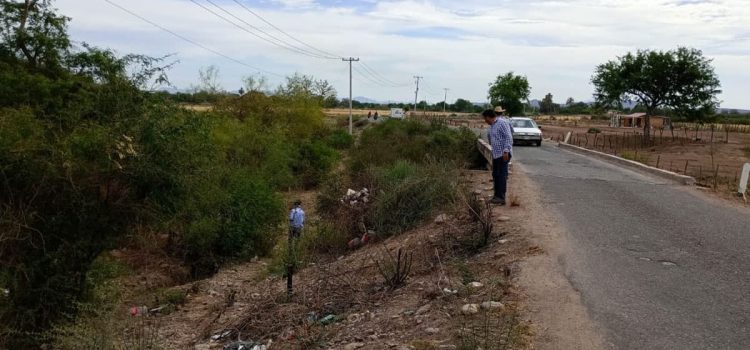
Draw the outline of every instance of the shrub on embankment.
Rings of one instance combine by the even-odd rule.
[[[337,235],[332,236],[329,230],[325,240],[340,244],[352,238],[361,236],[367,230],[374,230],[379,238],[399,233],[417,226],[437,211],[452,204],[459,188],[460,170],[468,166],[476,155],[476,135],[468,129],[452,129],[440,123],[427,124],[409,120],[388,120],[365,129],[356,145],[351,152],[344,173],[330,178],[323,185],[318,199],[317,208],[326,225],[333,226]],[[371,195],[367,203],[351,204],[341,200],[348,187],[357,190],[368,188]]]

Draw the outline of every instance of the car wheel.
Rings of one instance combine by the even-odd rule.
[[[536,142],[536,146],[539,147],[541,146],[542,142],[541,140],[540,140]]]

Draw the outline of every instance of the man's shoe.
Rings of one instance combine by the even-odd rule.
[[[506,204],[506,201],[503,199],[497,197],[493,197],[490,202],[493,204],[496,204],[502,206]]]

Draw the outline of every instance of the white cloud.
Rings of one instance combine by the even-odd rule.
[[[571,96],[578,100],[590,100],[592,91],[589,80],[596,65],[636,49],[672,49],[682,45],[696,47],[712,58],[722,83],[724,105],[742,108],[750,107],[750,102],[743,96],[750,73],[750,28],[750,9],[745,0],[698,1],[688,0],[580,0],[558,1],[465,0],[458,2],[449,0],[332,1],[294,0],[273,0],[257,10],[268,20],[309,44],[340,55],[358,56],[393,82],[410,83],[414,74],[425,76],[425,97],[432,102],[442,100],[442,87],[451,88],[450,96],[482,101],[486,98],[487,85],[497,75],[511,70],[528,76],[534,98],[551,92],[559,102]],[[333,81],[342,97],[348,90],[348,68],[341,60],[321,60],[299,55],[258,40],[185,0],[115,0],[120,4],[180,34],[256,66],[285,75],[298,71]],[[214,64],[221,68],[223,82],[227,88],[239,87],[241,77],[253,72],[165,33],[101,1],[58,0],[57,5],[63,13],[73,18],[71,30],[74,39],[127,52],[137,52],[155,55],[176,52],[182,63],[171,73],[173,81],[183,88],[195,81],[200,66]],[[380,99],[413,100],[413,86],[398,88],[382,87],[355,76],[355,94]],[[214,0],[237,16],[278,36],[283,36],[230,1]]]

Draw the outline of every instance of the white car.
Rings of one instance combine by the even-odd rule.
[[[514,144],[523,142],[536,144],[537,146],[541,146],[542,140],[542,132],[535,122],[535,121],[529,118],[519,117],[513,117],[509,119],[513,130],[513,138]]]

